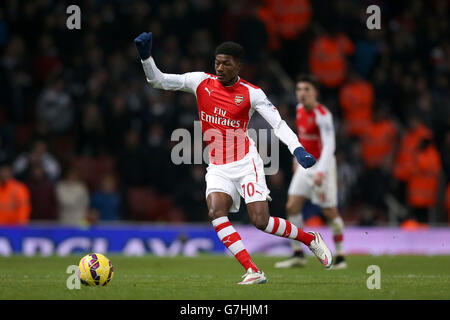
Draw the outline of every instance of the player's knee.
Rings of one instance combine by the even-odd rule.
[[[213,209],[209,209],[208,213],[208,217],[210,221],[212,221],[216,219],[227,215],[228,214],[226,210],[218,209],[217,209],[211,208]]]
[[[252,218],[252,224],[258,229],[264,231],[266,228],[268,224],[269,218],[269,216],[262,213],[260,214],[254,215]]]

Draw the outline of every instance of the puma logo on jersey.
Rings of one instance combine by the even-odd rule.
[[[211,93],[215,90],[211,90],[211,92],[206,86],[205,89],[208,93],[210,97]]]

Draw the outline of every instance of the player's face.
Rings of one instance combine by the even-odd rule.
[[[237,80],[240,68],[240,62],[236,61],[232,56],[223,54],[218,54],[215,58],[215,69],[218,80],[224,85],[230,85],[234,84]]]
[[[311,84],[307,82],[298,82],[296,85],[296,94],[298,101],[308,108],[309,107],[314,107],[316,103],[317,95],[317,91],[312,84]]]

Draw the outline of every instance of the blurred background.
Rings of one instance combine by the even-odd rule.
[[[328,1],[299,0],[235,1],[191,0],[146,1],[92,0],[77,3],[81,10],[81,30],[69,30],[66,25],[68,1],[36,0],[25,1],[5,0],[0,4],[0,141],[1,183],[14,180],[19,186],[16,193],[0,186],[0,225],[48,222],[78,226],[93,226],[108,223],[134,222],[207,223],[204,176],[206,165],[174,165],[171,160],[171,133],[177,128],[193,129],[198,116],[195,97],[186,93],[153,90],[147,83],[133,40],[141,31],[153,32],[152,54],[159,68],[166,73],[201,71],[213,73],[214,49],[223,41],[234,40],[247,50],[241,77],[261,87],[295,132],[295,78],[299,73],[312,72],[321,84],[319,100],[334,114],[337,144],[339,210],[347,226],[394,226],[413,229],[448,225],[450,214],[450,53],[448,13],[450,0],[369,1],[344,0]],[[266,177],[273,200],[270,205],[272,215],[284,217],[287,191],[292,174],[292,157],[286,147],[280,143],[280,168],[277,174]],[[366,8],[373,3],[381,8],[381,29],[368,30]],[[325,222],[319,208],[309,204],[304,210],[306,226],[322,226]],[[242,205],[240,214],[232,215],[232,220],[248,223],[246,208]],[[269,128],[256,113],[249,127]]]

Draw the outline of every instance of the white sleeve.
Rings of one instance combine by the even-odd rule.
[[[286,123],[281,117],[276,107],[269,101],[264,92],[260,89],[252,89],[251,92],[251,104],[254,109],[274,128],[274,132],[277,137],[285,144],[286,144],[292,154],[295,149],[302,146],[299,141],[297,136]]]
[[[141,60],[143,67],[147,80],[153,87],[157,89],[172,90],[179,90],[195,94],[196,90],[198,86],[203,80],[207,78],[207,74],[203,72],[194,72],[182,74],[170,74],[162,73],[157,67],[152,57],[150,57],[143,61]]]
[[[317,172],[326,172],[335,151],[335,134],[333,120],[332,115],[329,111],[324,115],[316,113],[316,119],[318,127],[319,127],[322,144],[322,149],[321,153],[320,158],[317,164]]]

